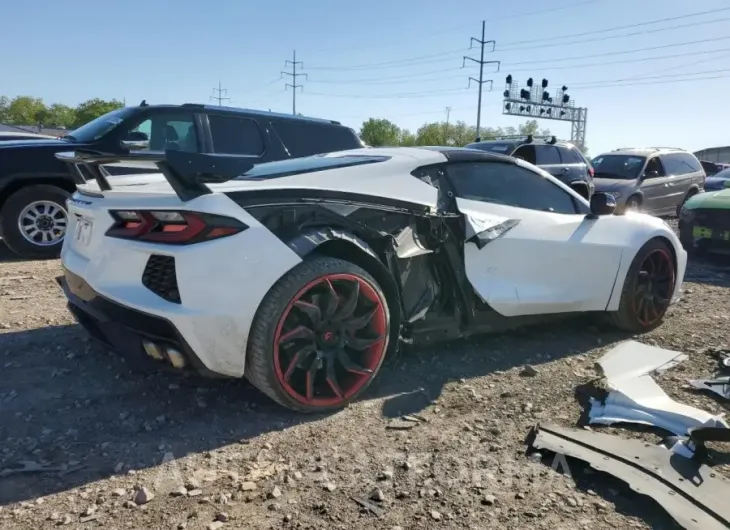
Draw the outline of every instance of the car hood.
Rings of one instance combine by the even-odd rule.
[[[594,177],[595,191],[598,192],[616,192],[635,187],[636,181],[634,180],[618,179],[614,179]]]
[[[730,188],[719,191],[699,193],[687,201],[684,206],[687,209],[705,208],[712,209],[730,209]]]

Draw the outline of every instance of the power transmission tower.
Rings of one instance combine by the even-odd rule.
[[[224,98],[223,93],[227,93],[227,89],[222,89],[220,80],[219,83],[218,88],[213,88],[214,92],[217,92],[218,96],[211,96],[212,101],[213,100],[217,100],[218,101],[218,105],[221,106],[223,100],[230,100],[229,96]]]
[[[296,116],[296,94],[297,88],[301,88],[303,91],[303,85],[297,85],[297,77],[302,77],[308,78],[306,73],[297,73],[297,65],[300,65],[303,69],[303,62],[296,60],[296,52],[294,49],[293,54],[293,61],[288,61],[290,60],[285,61],[285,68],[288,64],[292,66],[292,72],[282,71],[281,74],[291,76],[292,80],[292,84],[285,84],[285,89],[291,87],[293,94],[293,101],[292,114]]]
[[[490,83],[490,92],[493,84],[493,80],[484,80],[483,76],[485,64],[497,64],[497,73],[501,65],[500,61],[484,61],[485,45],[492,44],[492,52],[494,52],[496,42],[492,40],[489,41],[485,40],[485,21],[482,21],[481,39],[472,37],[470,41],[470,49],[473,48],[474,42],[479,43],[481,52],[479,60],[473,58],[468,56],[464,56],[462,68],[466,66],[466,61],[469,60],[479,64],[480,68],[479,75],[479,80],[469,76],[469,88],[472,81],[478,83],[478,98],[477,121],[476,132],[477,140],[479,142],[481,121],[482,93],[484,83]]]

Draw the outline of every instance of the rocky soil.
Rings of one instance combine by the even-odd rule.
[[[596,378],[593,363],[617,342],[627,338],[587,319],[424,349],[414,348],[391,360],[365,398],[346,410],[326,417],[299,416],[274,405],[246,383],[212,381],[160,371],[134,372],[119,358],[94,343],[73,322],[54,277],[60,273],[58,261],[14,262],[5,250],[0,269],[0,528],[17,530],[65,527],[77,529],[362,529],[503,528],[588,529],[675,528],[674,522],[652,501],[629,490],[623,483],[570,461],[570,475],[553,471],[549,465],[525,456],[524,438],[537,421],[575,427],[581,415],[582,388]],[[663,375],[659,383],[677,400],[719,413],[725,410],[722,401],[686,390],[686,378],[710,376],[723,350],[730,355],[730,261],[692,261],[687,274],[686,294],[658,330],[635,339],[691,354],[689,360]],[[658,442],[657,433],[605,428],[624,437],[639,436]]]

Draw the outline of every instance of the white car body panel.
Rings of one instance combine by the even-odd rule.
[[[122,192],[105,192],[105,199],[99,199],[77,194],[69,204],[70,209],[68,235],[62,248],[61,259],[66,268],[85,279],[92,288],[108,299],[137,310],[167,319],[175,326],[208,369],[224,375],[238,377],[243,376],[247,339],[256,310],[270,288],[282,275],[302,261],[298,256],[257,221],[223,194],[207,195],[186,203],[181,209],[228,215],[245,223],[250,227],[239,234],[218,240],[182,247],[110,238],[104,235],[114,222],[107,209],[178,209],[184,204],[173,194],[146,197]],[[143,286],[141,278],[150,254],[174,255],[179,288],[184,304],[167,302]],[[75,238],[79,215],[93,223],[90,239],[84,244]]]
[[[410,174],[419,167],[447,162],[448,158],[436,150],[412,148],[368,148],[329,154],[324,156],[354,155],[391,156],[388,161],[301,174],[267,180],[235,180],[207,185],[214,192],[183,203],[160,173],[111,177],[112,190],[101,192],[94,181],[80,186],[80,190],[102,195],[97,198],[77,192],[69,201],[69,225],[61,256],[64,267],[85,280],[96,292],[114,302],[170,321],[207,368],[222,375],[241,377],[244,371],[248,338],[256,311],[271,287],[302,260],[296,253],[224,193],[266,190],[317,190],[325,200],[328,192],[339,192],[330,208],[356,208],[359,201],[378,203],[378,199],[396,199],[427,208],[435,216],[439,190]],[[474,242],[465,243],[464,256],[467,277],[473,288],[493,309],[505,316],[531,315],[563,312],[617,310],[627,268],[642,245],[653,237],[662,236],[671,243],[677,256],[677,281],[674,298],[678,298],[687,258],[674,232],[661,219],[639,214],[588,219],[583,215],[565,215],[460,199],[456,203],[466,222],[466,240],[511,219],[520,221],[480,249]],[[108,209],[187,210],[230,216],[246,224],[250,228],[230,237],[186,246],[176,246],[118,239],[104,236],[113,223]],[[142,273],[151,254],[174,256],[182,304],[168,302],[142,285]],[[539,171],[586,205],[585,199],[543,171]],[[92,223],[90,231],[79,225],[80,217]]]
[[[462,199],[456,199],[460,211],[474,218],[482,212],[492,218],[519,219],[519,223],[504,234],[480,249],[472,242],[466,243],[464,251],[467,276],[478,294],[492,307],[504,316],[604,310],[610,298],[624,247],[623,234],[610,231],[611,227],[604,223],[608,217],[588,221],[584,215],[569,215],[535,211]]]

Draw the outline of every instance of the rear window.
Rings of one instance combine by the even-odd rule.
[[[316,156],[272,162],[256,165],[250,170],[233,180],[261,180],[279,178],[300,174],[317,172],[353,166],[382,162],[391,158],[384,156],[365,156],[350,155],[333,157],[323,156]]]
[[[305,157],[318,154],[362,148],[362,142],[352,129],[341,125],[320,123],[303,120],[281,120],[272,123],[274,129],[292,157]]]
[[[576,149],[566,147],[562,146],[558,146],[558,150],[560,154],[562,162],[566,164],[581,164],[585,162],[581,156]]]

